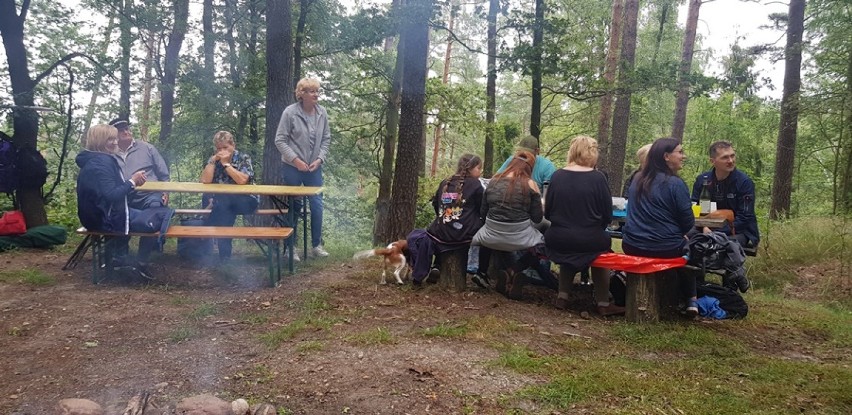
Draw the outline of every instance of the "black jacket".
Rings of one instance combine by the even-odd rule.
[[[123,176],[117,160],[111,154],[89,151],[83,151],[75,158],[80,170],[77,182],[78,216],[82,225],[89,230],[125,234],[129,232],[127,196],[133,189],[132,183]]]
[[[736,233],[744,235],[755,247],[759,241],[760,237],[755,210],[755,186],[753,181],[744,173],[736,169],[723,181],[716,181],[715,170],[711,170],[700,174],[696,179],[693,188],[691,198],[693,202],[698,202],[700,197],[704,181],[709,179],[710,185],[711,200],[717,203],[717,209],[729,209],[734,211],[734,227]],[[729,228],[725,227],[722,231],[727,234],[731,233]]]

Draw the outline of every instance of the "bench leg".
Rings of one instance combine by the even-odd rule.
[[[92,245],[92,239],[91,235],[86,235],[77,247],[74,252],[62,268],[62,270],[66,270],[75,269],[78,264],[80,260],[82,260],[86,253]]]
[[[627,280],[626,305],[626,320],[630,322],[644,323],[657,322],[660,318],[660,303],[661,283],[662,279],[660,273],[648,274],[639,274],[627,273]]]

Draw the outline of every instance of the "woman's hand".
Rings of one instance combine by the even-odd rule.
[[[213,156],[215,160],[220,162],[221,163],[226,163],[230,161],[233,155],[233,153],[232,153],[227,150],[224,149],[219,151]]]
[[[322,164],[322,160],[321,159],[317,159],[308,166],[308,170],[312,172],[317,170],[321,165]]]
[[[139,186],[143,185],[146,181],[145,172],[141,170],[139,171],[138,171],[132,175],[131,179],[135,185],[135,186]]]

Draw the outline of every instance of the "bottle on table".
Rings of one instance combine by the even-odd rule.
[[[705,215],[711,213],[711,202],[710,183],[710,179],[705,179],[699,199],[700,213],[701,215]]]

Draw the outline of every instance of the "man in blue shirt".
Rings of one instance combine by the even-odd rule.
[[[709,155],[712,169],[697,176],[693,187],[691,200],[698,203],[705,181],[709,186],[711,201],[716,203],[717,209],[731,209],[734,213],[733,229],[726,227],[722,230],[729,235],[735,232],[732,238],[736,240],[745,248],[755,248],[759,242],[760,238],[754,206],[755,202],[755,186],[753,181],[744,173],[736,169],[736,156],[735,151],[731,143],[727,141],[717,141],[709,146]]]

